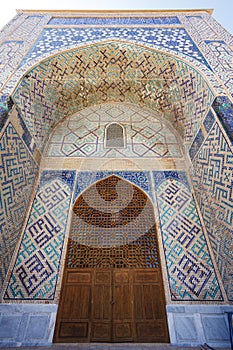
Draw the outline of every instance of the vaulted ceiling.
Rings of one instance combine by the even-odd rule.
[[[201,121],[210,107],[214,97],[209,84],[198,71],[188,63],[168,54],[134,44],[113,41],[106,43],[98,43],[62,52],[42,61],[30,70],[21,80],[13,95],[13,99],[16,104],[38,147],[42,150],[52,130],[60,121],[86,107],[107,102],[126,102],[148,107],[160,113],[161,117],[167,118],[178,131],[186,143],[190,143],[197,131]]]

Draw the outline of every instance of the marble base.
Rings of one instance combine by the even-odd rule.
[[[0,347],[9,347],[32,346],[50,346],[52,343],[57,311],[57,305],[45,304],[0,304]]]
[[[198,346],[205,343],[213,347],[231,347],[227,312],[233,312],[233,306],[229,305],[191,305],[167,305],[168,324],[171,344],[177,346]],[[52,343],[57,311],[57,305],[45,304],[0,304],[0,347],[41,346],[51,346]]]
[[[213,347],[231,347],[230,340],[230,336],[227,312],[233,312],[233,306],[229,305],[188,305],[181,304],[177,305],[167,305],[168,327],[169,327],[170,339],[171,344],[178,346],[198,346],[205,343]]]

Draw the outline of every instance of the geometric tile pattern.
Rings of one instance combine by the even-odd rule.
[[[0,88],[3,86],[4,82],[9,76],[9,75],[19,63],[22,58],[22,54],[18,56],[18,51],[22,50],[23,45],[23,41],[21,40],[15,41],[11,41],[7,40],[9,41],[2,42],[0,46],[0,53],[4,53],[1,56],[1,61],[0,82]]]
[[[0,263],[0,290],[6,274],[16,245],[20,237],[23,223],[28,206],[31,193],[38,170],[38,166],[32,157],[27,148],[11,123],[9,122],[0,139],[0,224],[0,250],[1,254]]]
[[[206,65],[208,68],[208,64],[203,56],[184,28],[168,28],[164,27],[156,28],[145,27],[131,28],[112,27],[84,28],[86,27],[78,28],[72,28],[45,28],[42,33],[24,59],[21,64],[22,65],[48,52],[51,52],[60,47],[64,49],[82,44],[86,44],[103,40],[125,40],[138,43],[139,44],[148,44],[152,46],[167,48],[177,52],[182,53],[191,57]]]
[[[175,136],[166,124],[159,120],[159,114],[156,119],[154,112],[128,104],[105,104],[87,108],[68,118],[57,127],[50,138],[48,148],[46,152],[47,156],[60,157],[128,157],[170,157],[174,158],[183,156]],[[105,131],[107,126],[114,122],[119,123],[123,127],[125,136],[125,147],[121,147],[107,148],[105,144]]]
[[[49,25],[56,25],[60,26],[65,25],[165,25],[180,24],[180,22],[176,16],[166,17],[130,17],[126,17],[120,16],[122,17],[52,17],[48,24]]]
[[[192,16],[186,16],[186,17],[194,28],[198,29],[198,32],[200,36],[204,39],[215,39],[216,37],[216,33],[205,19],[201,16],[196,16],[190,15]]]
[[[169,172],[158,172],[153,172],[156,188],[156,193],[163,241],[172,299],[176,301],[188,301],[192,300],[201,301],[221,301],[222,297],[201,225],[192,196],[185,173]],[[55,293],[64,238],[65,234],[74,178],[74,171],[51,171],[47,170],[42,173],[29,218],[3,300],[53,300]],[[79,172],[75,189],[74,202],[81,192],[88,204],[93,207],[94,199],[93,195],[86,198],[83,190],[95,183],[98,189],[98,181],[102,179],[109,179],[110,174],[121,183],[123,178],[130,182],[124,186],[140,191],[129,183],[131,182],[152,196],[152,186],[149,172]],[[118,188],[118,194],[125,204],[125,197]],[[145,244],[150,244],[150,234],[146,239]],[[98,200],[95,206],[102,205]],[[134,208],[139,211],[140,205]],[[119,220],[119,215],[115,219]],[[87,216],[85,220],[90,220]],[[129,220],[126,216],[124,220]]]
[[[55,292],[65,232],[71,196],[74,172],[58,172],[51,171],[42,173],[40,185],[35,196],[27,225],[19,248],[18,253],[13,269],[4,297],[5,300],[53,300]]]
[[[108,43],[101,43],[61,53],[42,62],[28,73],[28,76],[23,79],[14,93],[13,99],[20,109],[26,124],[38,147],[42,150],[54,125],[66,117],[71,115],[84,108],[97,104],[111,102],[123,102],[145,106],[161,113],[168,119],[184,138],[185,142],[190,142],[199,128],[200,122],[205,116],[213,100],[213,95],[209,87],[197,70],[175,57],[134,44],[119,42],[112,42]]]
[[[2,40],[1,52],[3,59],[2,84],[17,66],[24,53],[29,52],[25,61],[32,62],[45,53],[52,53],[75,46],[91,44],[87,49],[83,48],[63,53],[43,62],[32,70],[30,78],[25,78],[15,94],[15,101],[22,111],[21,127],[25,130],[23,138],[30,150],[34,151],[33,139],[42,150],[54,126],[64,118],[94,104],[119,101],[143,105],[162,113],[184,136],[184,141],[192,144],[190,152],[194,170],[193,175],[195,190],[219,269],[229,300],[233,300],[232,278],[233,274],[232,186],[233,182],[232,147],[221,131],[223,126],[229,137],[232,137],[232,105],[227,97],[218,96],[213,107],[223,125],[215,124],[215,117],[209,109],[213,100],[213,94],[198,71],[176,58],[151,50],[147,47],[162,48],[167,52],[184,55],[201,69],[203,63],[218,75],[229,91],[233,92],[232,73],[232,37],[208,15],[190,16],[179,14],[179,19],[186,29],[166,26],[173,25],[171,16],[165,24],[165,16],[161,19],[162,28],[145,27],[152,18],[121,18],[121,23],[115,18],[86,18],[79,28],[48,28],[41,30],[50,16],[29,16],[22,22],[23,15],[4,31],[10,39]],[[159,210],[168,220],[161,223],[166,231],[163,237],[173,300],[221,300],[221,294],[214,279],[213,268],[203,234],[195,206],[186,182],[179,176],[157,173],[154,179],[161,198],[158,195]],[[7,242],[13,247],[19,236],[24,216],[37,168],[30,154],[13,127],[10,123],[0,141],[3,155],[0,170],[4,177],[6,186],[0,194],[4,196],[6,208],[17,208],[9,213],[15,215],[14,219],[5,215],[4,220],[11,220],[9,227],[15,236],[4,229],[1,237],[0,248],[10,252]],[[33,298],[52,299],[56,284],[57,273],[47,251],[43,250],[43,242],[35,234],[32,217],[32,228],[27,227],[25,234],[31,234],[38,249],[33,257],[30,253],[30,244],[24,249],[22,240],[20,248],[22,260],[27,250],[28,260],[24,261],[26,270],[16,273],[16,266],[5,298]],[[42,176],[38,192],[57,182],[66,191],[70,191],[74,176],[48,172]],[[151,195],[150,175],[142,172],[118,172],[119,176],[137,185]],[[50,217],[50,210],[42,200],[46,213],[40,224],[35,201],[33,211],[42,234],[48,229],[47,236],[49,240],[49,220],[52,227],[63,227],[64,222]],[[107,176],[113,172],[82,172],[78,179],[75,196],[85,189],[85,185]],[[93,44],[96,40],[116,40],[131,41],[148,46],[141,49],[128,43]],[[7,118],[8,107],[1,99],[0,129]],[[0,272],[0,277],[4,279],[11,255],[3,254],[6,259],[5,267]],[[55,18],[49,23],[67,25],[70,18]],[[25,163],[23,177],[19,170],[23,153]],[[134,28],[127,25],[136,22],[141,20],[142,27]],[[9,188],[15,195],[8,196],[7,178],[11,178]],[[101,28],[87,27],[94,24],[110,26]],[[19,182],[14,180],[19,178],[27,183],[21,188]],[[222,94],[221,81],[215,90]],[[50,250],[57,254],[54,242]],[[201,287],[206,283],[207,289],[207,295]],[[195,240],[194,252],[189,250]],[[174,193],[175,186],[179,191],[177,197]],[[160,89],[167,93],[159,96]],[[62,98],[56,100],[57,91]],[[30,52],[31,42],[36,43]],[[187,252],[180,258],[182,250]],[[40,32],[42,36],[36,41]],[[123,29],[122,24],[129,26]],[[91,66],[94,60],[95,69]],[[6,241],[3,234],[8,235]],[[140,79],[137,84],[135,77]]]
[[[9,26],[5,26],[0,34],[1,38],[0,50],[1,60],[0,83],[0,88],[2,87],[12,73],[17,67],[31,46],[33,42],[40,33],[43,26],[47,22],[46,17],[48,16],[27,16],[21,15],[13,21],[12,20]]]
[[[218,75],[222,81],[223,81],[225,86],[229,91],[230,92],[232,97],[233,97],[233,71],[232,58],[233,52],[232,50],[224,41],[220,40],[205,40],[205,44],[207,45],[209,50],[211,50],[215,57],[215,62],[211,65],[213,69],[218,71]]]
[[[233,300],[233,235],[233,153],[228,142],[223,134],[219,125],[215,123],[206,139],[203,143],[193,162],[193,169],[192,178],[196,195],[210,240],[215,257],[229,300]]]
[[[78,196],[86,189],[97,181],[114,174],[118,177],[123,179],[137,186],[141,189],[148,194],[151,199],[153,198],[153,194],[152,190],[151,183],[150,173],[145,171],[97,171],[99,172],[91,171],[79,171],[77,177],[77,181],[74,187],[74,191],[73,202],[74,203]]]
[[[166,262],[170,287],[171,297],[173,301],[188,301],[192,300],[199,301],[219,301],[223,299],[209,251],[202,227],[190,189],[183,181],[177,180],[178,174],[170,172],[167,175],[166,172],[154,172],[154,178],[156,186],[156,193],[162,236]]]
[[[71,228],[69,238],[67,259],[67,264],[68,268],[76,268],[84,267],[105,268],[109,267],[114,268],[155,268],[159,267],[158,250],[156,239],[155,220],[153,206],[151,202],[145,194],[138,187],[114,175],[112,175],[97,182],[83,192],[77,199],[73,207]]]
[[[222,82],[222,88],[217,88],[218,93],[225,93],[224,89],[223,91],[224,84],[231,94],[233,94],[232,62],[232,51],[233,39],[232,35],[225,30],[213,17],[207,14],[203,14],[202,18],[199,16],[190,16],[180,15],[179,18],[181,22],[185,27],[192,38],[198,45],[204,56],[211,68]]]

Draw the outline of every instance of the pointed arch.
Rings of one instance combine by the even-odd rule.
[[[123,42],[117,41],[106,41],[78,47],[60,52],[41,61],[22,76],[12,95],[13,100],[21,112],[27,126],[39,149],[42,150],[53,128],[64,118],[84,108],[100,103],[112,101],[117,102],[125,102],[147,106],[157,111],[161,111],[188,143],[195,135],[202,119],[208,111],[213,101],[215,92],[213,86],[218,86],[210,83],[211,71],[206,67],[198,67],[184,59],[170,53],[129,42]],[[188,84],[192,88],[187,95],[184,82],[191,80],[199,84]],[[137,62],[144,62],[146,56],[150,68],[148,74],[148,69]],[[78,61],[73,72],[73,67],[73,60]],[[205,95],[205,103],[203,108],[203,97]],[[122,63],[120,69],[117,61]],[[96,64],[92,59],[96,56]],[[101,67],[104,63],[104,72]],[[80,61],[81,57],[86,59]],[[86,63],[81,65],[81,61]]]
[[[153,206],[147,195],[137,187],[115,175],[110,175],[92,185],[77,198],[74,204],[63,283],[55,333],[56,342],[104,341],[117,342],[121,341],[134,342],[169,342],[165,305],[165,300],[155,225]]]
[[[159,265],[159,253],[156,232],[153,206],[149,198],[141,189],[129,182],[115,175],[110,175],[92,185],[80,195],[76,200],[73,207],[71,227],[69,238],[67,258],[67,267],[71,268],[92,267],[99,268],[103,267],[126,268],[157,268]],[[84,261],[83,256],[86,257]]]

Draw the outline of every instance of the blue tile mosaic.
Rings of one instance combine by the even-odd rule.
[[[20,124],[23,130],[22,138],[25,143],[32,154],[33,154],[34,151],[36,147],[36,145],[31,134],[28,129],[25,122],[24,121],[19,112],[17,116],[18,117]]]
[[[60,263],[70,204],[73,181],[75,176],[74,171],[51,171],[42,172],[39,185],[34,199],[29,217],[18,252],[17,256],[4,297],[5,300],[53,300],[55,294]]]
[[[204,136],[202,131],[200,128],[189,150],[189,154],[192,161],[193,159],[197,153],[200,147],[204,140]]]
[[[18,242],[29,203],[31,193],[38,170],[38,167],[27,148],[12,123],[8,123],[0,139],[0,178],[1,182],[0,201],[0,250],[1,254],[0,265],[0,290],[9,266],[15,247]]]
[[[186,174],[182,171],[155,171],[157,172],[153,172],[153,177],[154,181],[156,190],[160,184],[167,179],[171,178],[181,182],[189,189],[190,189],[190,187]]]
[[[215,257],[222,279],[229,300],[233,301],[233,286],[232,282],[233,270],[232,243],[233,245],[233,204],[233,154],[229,142],[222,132],[222,128],[215,122],[207,137],[200,148],[198,153],[193,162],[193,170],[192,179],[195,192],[202,214]]]
[[[73,188],[73,185],[75,177],[75,171],[63,170],[57,170],[59,171],[52,170],[54,171],[48,170],[44,170],[39,180],[39,186],[41,186],[49,181],[52,181],[57,178],[61,179],[64,182],[71,188]]]
[[[77,182],[75,187],[74,200],[75,201],[79,194],[95,182],[100,180],[113,174],[122,178],[134,184],[143,190],[152,198],[152,192],[150,174],[149,172],[137,171],[105,171],[97,172],[85,171],[83,172],[79,172],[77,176]]]
[[[191,142],[198,130],[201,121],[205,116],[211,105],[214,97],[209,85],[205,81],[198,71],[181,60],[159,51],[143,47],[132,43],[114,42],[105,42],[83,47],[72,49],[58,54],[36,65],[19,85],[14,94],[14,101],[20,108],[25,121],[39,149],[42,151],[54,125],[69,115],[73,115],[78,111],[96,104],[117,101],[127,102],[136,105],[144,105],[157,111],[173,111],[168,113],[168,118],[175,127],[183,128],[185,142]],[[167,83],[162,84],[165,94],[159,92],[157,84],[153,79],[155,75],[162,80],[171,79],[169,90],[176,92],[171,94],[169,93]],[[66,82],[62,99],[58,97],[57,93],[61,88],[61,80]],[[84,146],[80,153],[86,154],[91,153],[89,145]],[[73,148],[72,141],[65,150],[66,154],[75,149],[75,141]],[[152,78],[151,83],[145,86],[143,77]],[[90,90],[84,83],[85,79],[90,80]],[[143,148],[138,148],[137,153],[143,155]],[[77,77],[81,83],[77,85]],[[97,139],[93,132],[92,137]]]
[[[150,28],[146,27],[134,28],[120,28],[114,27],[92,28],[48,28],[44,29],[41,35],[37,40],[22,62],[22,65],[46,53],[51,52],[60,48],[64,49],[71,46],[95,42],[101,40],[121,40],[139,43],[148,44],[153,47],[153,45],[157,47],[165,48],[190,56],[209,67],[209,66],[206,60],[184,28]]]
[[[186,173],[165,172],[153,172],[154,179],[156,186],[156,193],[163,244],[170,287],[171,297],[172,301],[181,301],[200,300],[204,301],[211,300],[223,300],[222,294],[218,282],[201,223],[192,194],[187,184]]]
[[[169,25],[180,24],[179,20],[176,16],[170,17],[124,17],[119,17],[54,17],[49,21],[48,25],[60,25],[58,26],[65,25]]]
[[[207,133],[209,133],[215,122],[215,118],[213,113],[211,109],[207,114],[203,122],[203,124]]]
[[[189,186],[185,172],[167,171],[154,171],[153,176],[155,184],[164,249],[167,265],[172,300],[188,301],[193,300],[203,301],[212,300],[222,300],[221,292],[215,274],[212,262]],[[29,218],[5,295],[4,300],[53,300],[57,284],[60,262],[72,192],[72,186],[75,180],[75,172],[67,170],[61,171],[51,171],[47,170],[42,173]],[[150,172],[136,171],[101,171],[97,172],[83,171],[78,174],[75,189],[74,199],[95,182],[114,174],[138,186],[152,197],[152,186]]]
[[[226,96],[217,96],[213,103],[213,108],[215,111],[218,117],[229,137],[232,143],[233,141],[233,104],[231,100]]]
[[[197,16],[186,16],[186,18],[191,18],[202,19],[202,16],[195,15]]]
[[[224,44],[226,43],[222,40],[213,40],[215,41],[211,40],[207,40],[203,41],[207,44],[215,43]]]
[[[209,52],[211,57],[209,61],[210,61],[212,66],[220,79],[224,84],[227,89],[230,93],[232,98],[233,96],[233,74],[232,55],[232,51],[231,47],[232,45],[232,41],[229,45],[226,41],[220,40],[217,39],[219,38],[214,38],[214,40],[205,40],[203,45],[207,46]],[[224,91],[219,92],[222,94],[223,92]],[[226,36],[225,39],[227,39]]]
[[[203,132],[200,128],[189,150],[189,154],[192,161],[198,152],[205,138],[204,137]],[[215,123],[215,117],[211,109],[210,109],[205,118],[202,124],[203,124],[204,128],[208,134]]]

